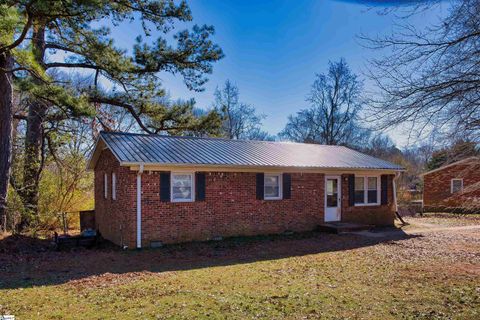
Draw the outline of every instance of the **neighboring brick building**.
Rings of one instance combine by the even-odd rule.
[[[480,210],[480,157],[470,157],[456,162],[422,174],[424,183],[423,200],[424,210],[427,211],[433,210],[434,211],[444,210],[449,211],[456,210],[473,211]]]
[[[273,142],[266,142],[145,135],[103,132],[97,143],[88,167],[95,171],[95,210],[97,227],[105,238],[117,244],[132,248],[154,246],[159,244],[212,239],[218,237],[282,233],[286,231],[303,231],[312,230],[325,221],[344,221],[380,225],[393,225],[395,205],[394,192],[394,176],[403,169],[391,163],[342,147]]]

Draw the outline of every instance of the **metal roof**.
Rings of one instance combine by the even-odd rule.
[[[436,169],[431,170],[420,174],[419,176],[422,177],[426,175],[446,169],[457,165],[466,163],[471,162],[475,164],[476,164],[480,163],[480,157],[476,156],[473,156],[466,158],[440,167]]]
[[[373,169],[404,170],[401,166],[359,152],[343,146],[334,146],[299,143],[233,140],[214,138],[184,137],[110,132],[102,132],[100,138],[112,152],[122,165],[142,164],[171,165],[203,165],[226,166],[301,168]],[[97,158],[93,156],[90,161],[89,168],[93,170]]]

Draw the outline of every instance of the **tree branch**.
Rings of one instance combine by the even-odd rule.
[[[45,69],[54,68],[62,68],[60,67],[67,68],[83,68],[96,70],[100,70],[101,68],[98,66],[87,63],[69,63],[55,62],[51,62],[53,63],[49,63],[45,64]]]
[[[155,132],[151,130],[146,126],[145,125],[141,119],[139,114],[136,111],[133,106],[127,103],[112,98],[100,97],[92,97],[91,99],[90,97],[90,102],[94,103],[98,103],[112,105],[120,107],[125,109],[129,111],[132,116],[136,121],[139,126],[146,132],[151,134],[155,133]]]
[[[11,44],[0,48],[0,53],[4,53],[5,52],[13,49],[21,44],[25,38],[29,30],[32,25],[33,20],[32,16],[28,13],[28,5],[27,7],[27,21],[18,39],[16,40]]]

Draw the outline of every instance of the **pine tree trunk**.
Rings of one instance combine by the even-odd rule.
[[[23,179],[23,183],[22,200],[27,211],[27,216],[23,218],[19,227],[20,231],[23,230],[31,224],[31,218],[36,219],[38,215],[39,185],[40,174],[42,167],[41,158],[43,138],[43,121],[46,112],[46,108],[43,103],[33,102],[29,105],[29,111],[27,119],[27,124],[25,140],[25,153]]]
[[[21,231],[31,225],[32,219],[37,221],[38,217],[39,183],[40,175],[43,165],[41,160],[43,137],[43,122],[47,111],[47,107],[42,101],[30,101],[26,126],[25,145],[25,156],[23,172],[23,189],[20,194],[27,214],[23,217],[18,229]],[[35,58],[40,65],[43,65],[45,52],[45,25],[35,25],[33,29],[32,39],[32,43],[34,47]]]
[[[11,138],[12,134],[13,106],[13,86],[11,73],[3,71],[0,71],[0,229],[6,230],[7,194],[10,176],[12,142]],[[8,52],[0,56],[0,70],[8,70],[13,68],[13,58]]]

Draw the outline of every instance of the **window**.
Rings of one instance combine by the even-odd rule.
[[[463,189],[463,179],[452,179],[451,182],[451,191],[452,195],[454,193],[461,192]]]
[[[108,176],[106,172],[104,175],[104,198],[107,199],[108,199]]]
[[[364,180],[365,180],[364,177],[355,177],[355,204],[363,204],[365,203]]]
[[[115,200],[116,200],[116,174],[114,173],[112,173],[112,199]]]
[[[379,198],[380,189],[379,184],[380,180],[379,177],[365,176],[366,177],[359,176],[355,176],[355,191],[354,195],[355,199],[355,205],[379,205]]]
[[[171,202],[189,202],[194,201],[194,173],[171,173]]]
[[[280,174],[265,174],[264,177],[264,199],[267,200],[271,200],[280,199],[282,198],[282,194],[281,185],[282,185],[281,180],[282,175]]]

